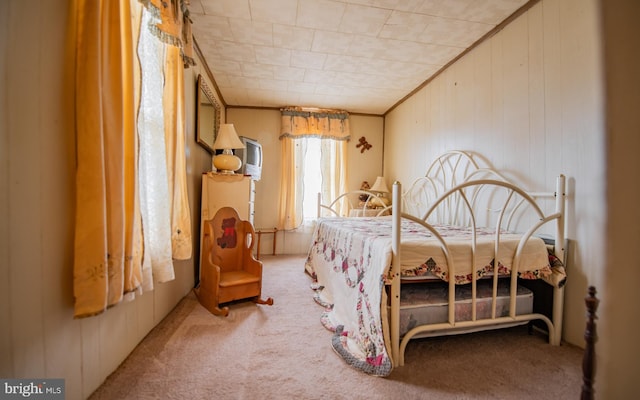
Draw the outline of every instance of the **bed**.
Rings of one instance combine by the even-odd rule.
[[[524,190],[496,170],[479,164],[478,156],[466,151],[451,151],[440,156],[431,165],[424,176],[417,179],[403,192],[400,182],[394,182],[391,206],[375,208],[375,217],[346,217],[352,208],[346,198],[355,194],[360,200],[357,206],[372,207],[368,197],[377,193],[359,191],[343,194],[326,205],[319,202],[319,216],[304,269],[312,278],[312,287],[316,302],[322,306],[321,321],[331,332],[332,348],[350,365],[372,375],[387,376],[393,368],[403,366],[408,341],[416,338],[514,326],[536,320],[541,321],[552,345],[559,345],[561,336],[563,293],[566,276],[564,268],[565,236],[565,177],[557,176],[554,191],[532,193]],[[544,296],[552,309],[540,312],[536,303],[539,299],[529,283],[536,281],[551,289]],[[342,203],[341,212],[335,209]]]

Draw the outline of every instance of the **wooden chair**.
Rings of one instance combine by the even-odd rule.
[[[195,290],[198,299],[202,305],[215,315],[227,316],[229,312],[228,306],[220,307],[221,304],[243,299],[250,299],[259,304],[273,305],[273,299],[269,297],[265,300],[261,298],[262,274],[262,262],[255,259],[252,253],[255,234],[254,229],[251,223],[240,219],[235,209],[228,207],[220,208],[212,219],[204,222],[201,255],[200,283]]]

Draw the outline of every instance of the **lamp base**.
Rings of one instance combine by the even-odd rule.
[[[219,173],[230,174],[235,174],[235,171],[239,169],[242,165],[242,161],[236,156],[232,154],[223,154],[218,155],[214,157],[213,162],[214,167],[218,170]]]
[[[380,196],[375,196],[377,197],[372,197],[370,200],[370,204],[374,205],[377,207],[385,207],[390,205],[392,201],[388,198]]]

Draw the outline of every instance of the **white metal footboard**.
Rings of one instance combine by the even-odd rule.
[[[476,185],[491,185],[503,187],[509,191],[508,197],[517,193],[535,211],[539,220],[530,226],[521,238],[512,264],[509,316],[498,317],[495,310],[498,282],[498,272],[493,273],[492,311],[491,318],[483,319],[476,319],[476,274],[472,273],[472,316],[470,321],[455,321],[455,279],[449,277],[448,314],[448,322],[418,326],[410,330],[401,338],[400,333],[401,256],[401,219],[406,218],[419,223],[427,229],[439,240],[448,263],[450,272],[454,270],[453,261],[446,242],[431,225],[425,222],[431,211],[439,204],[432,204],[424,220],[402,212],[401,185],[398,181],[393,184],[393,192],[392,213],[393,217],[392,240],[392,263],[390,271],[390,334],[392,358],[395,365],[401,367],[404,363],[404,352],[409,341],[417,335],[433,332],[452,331],[459,333],[508,326],[533,320],[543,320],[548,328],[550,345],[560,345],[562,330],[564,289],[554,286],[552,320],[543,314],[535,313],[516,315],[517,276],[520,254],[526,242],[539,228],[548,223],[555,223],[555,254],[560,260],[564,260],[565,230],[565,177],[561,174],[557,179],[555,192],[543,193],[527,193],[521,189],[507,182],[490,180],[478,180],[466,182],[453,188],[443,195],[441,199],[453,194],[459,194],[468,208],[472,209],[474,200],[465,194],[464,189]],[[555,197],[555,213],[546,216],[536,203],[535,198]],[[471,223],[474,230],[472,240],[472,262],[475,266],[476,222],[472,210]],[[498,224],[494,254],[498,254],[500,223]],[[511,215],[505,215],[506,208],[499,211],[499,220],[510,219]]]

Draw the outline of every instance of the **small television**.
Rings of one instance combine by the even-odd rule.
[[[242,160],[242,165],[239,172],[245,175],[250,175],[253,180],[261,180],[262,160],[263,162],[262,153],[262,148],[261,144],[257,142],[257,140],[241,136],[240,139],[246,147],[243,149],[235,149],[235,155]]]

